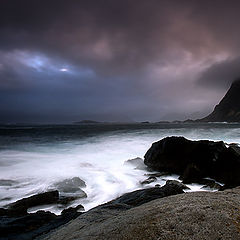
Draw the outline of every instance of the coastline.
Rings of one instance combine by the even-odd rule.
[[[220,201],[227,194],[229,202],[224,203],[227,207],[224,211],[210,214],[219,220],[221,214],[225,214],[229,212],[229,206],[236,203],[236,196],[240,190],[240,179],[238,175],[238,169],[240,169],[240,148],[235,144],[230,144],[226,146],[223,142],[217,142],[206,140],[195,141],[189,140],[183,137],[168,137],[152,144],[144,157],[144,162],[147,167],[158,172],[150,174],[142,184],[148,184],[156,181],[156,176],[164,176],[168,174],[178,174],[182,182],[174,180],[168,180],[164,186],[160,186],[157,184],[153,187],[142,189],[127,193],[111,201],[96,207],[86,212],[82,212],[82,206],[73,207],[63,210],[61,215],[57,216],[50,212],[40,211],[30,214],[27,212],[29,208],[50,203],[68,203],[72,198],[61,199],[58,191],[46,192],[22,199],[9,205],[7,209],[0,209],[1,223],[1,230],[3,233],[1,240],[26,239],[26,240],[36,238],[49,240],[60,239],[60,235],[70,240],[76,237],[83,239],[147,239],[145,238],[140,238],[144,236],[148,239],[155,239],[155,235],[156,229],[150,230],[154,232],[150,234],[146,227],[152,228],[152,220],[157,227],[161,226],[162,222],[156,219],[144,220],[143,232],[138,232],[135,228],[139,228],[142,224],[138,217],[138,213],[134,209],[139,209],[144,212],[145,207],[149,206],[149,211],[153,212],[156,204],[161,206],[165,201],[166,211],[160,210],[163,215],[165,214],[172,220],[171,214],[175,214],[174,208],[178,208],[177,204],[183,204],[184,211],[179,212],[186,218],[190,217],[192,221],[196,221],[195,216],[190,213],[201,209],[203,216],[203,224],[213,224],[209,220],[206,209],[214,210],[214,201]],[[184,193],[188,188],[184,183],[188,184],[193,183],[199,183],[211,188],[222,191],[226,189],[233,188],[233,190],[212,193],[206,192]],[[115,219],[127,218],[127,222],[131,220],[129,213],[134,217],[139,224],[129,222],[130,226],[135,226],[131,231],[137,232],[136,238],[133,238],[130,232],[125,235],[124,230],[120,230],[123,224]],[[87,186],[80,179],[74,178],[63,182],[65,187],[73,187],[72,184],[76,182],[82,186]],[[136,164],[136,167],[142,167],[142,159],[131,159],[128,163]],[[196,203],[198,198],[206,200],[210,205],[205,206],[204,208]],[[236,217],[228,216],[225,220],[234,222],[238,218],[238,214]],[[103,235],[101,223],[106,225],[105,233]],[[187,205],[195,203],[190,212]],[[148,214],[144,213],[140,218],[149,218]],[[237,236],[238,233],[231,227],[230,231]],[[118,233],[113,234],[115,226],[119,229]],[[213,179],[223,182],[224,186],[217,183]],[[176,195],[173,201],[171,195]],[[209,239],[207,238],[193,238],[196,239]],[[235,210],[239,208],[234,205]],[[186,224],[193,224],[182,221]],[[196,231],[201,232],[198,228]],[[177,226],[173,226],[173,230]],[[80,227],[81,231],[77,231]],[[227,235],[224,239],[228,239]],[[168,237],[165,239],[172,239]]]
[[[90,210],[85,216],[83,215],[63,226],[58,229],[54,230],[46,236],[42,236],[37,240],[71,240],[75,239],[90,240],[104,240],[111,239],[122,240],[120,239],[129,240],[133,239],[143,240],[147,239],[151,240],[158,239],[170,240],[174,239],[181,240],[191,239],[202,240],[223,239],[225,240],[240,239],[239,222],[240,212],[239,214],[240,204],[240,187],[220,192],[199,192],[185,193],[154,200],[137,207],[124,211],[119,212],[113,211],[102,211],[99,209]],[[99,217],[98,221],[95,216]]]

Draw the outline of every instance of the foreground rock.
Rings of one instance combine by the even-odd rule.
[[[118,209],[113,209],[99,208],[82,215],[68,224],[54,231],[43,239],[48,240],[71,240],[75,239],[88,240],[131,240],[135,239],[142,240],[174,240],[188,240],[192,239],[197,240],[207,240],[220,239],[225,240],[240,239],[239,225],[240,211],[240,188],[236,188],[231,190],[227,190],[222,192],[202,192],[186,193],[159,199],[149,202],[138,207],[132,208],[122,212]]]
[[[186,189],[185,185],[177,181],[167,181],[165,185],[162,187],[154,187],[146,189],[138,190],[128,193],[127,193],[116,199],[108,203],[108,205],[113,204],[125,204],[129,206],[130,208],[133,207],[139,206],[145,203],[156,199],[178,194],[184,193],[182,189]]]
[[[53,203],[62,203],[64,199],[60,199],[58,191],[52,191],[50,192],[42,193],[26,198],[20,200],[9,205],[8,209],[0,208],[0,240],[13,240],[18,239],[29,240],[39,235],[47,232],[64,224],[84,213],[78,211],[84,208],[80,205],[74,208],[71,207],[63,210],[60,216],[58,216],[50,212],[40,211],[30,214],[27,213],[27,209],[30,207]],[[112,215],[140,205],[155,199],[181,193],[183,193],[183,187],[178,181],[169,181],[166,185],[161,188],[158,187],[140,190],[125,194],[122,196],[108,203],[98,207],[94,210],[89,212],[95,212],[94,214],[90,215],[91,221],[100,221],[108,216],[108,214]],[[88,214],[83,214],[86,216],[85,221],[88,221]],[[106,213],[102,215],[102,211]]]
[[[201,182],[204,178],[209,177],[226,184],[230,186],[236,186],[240,185],[240,160],[239,147],[233,146],[226,147],[223,142],[216,142],[204,140],[198,141],[191,141],[182,137],[168,137],[154,143],[145,155],[144,163],[151,168],[158,171],[166,171],[172,173],[179,174],[184,183]]]
[[[50,204],[57,203],[59,199],[59,192],[57,191],[49,191],[51,192],[46,192],[34,195],[30,197],[24,198],[13,203],[8,206],[9,210],[9,211],[16,212],[20,214],[25,214],[27,213],[27,209],[36,206],[45,205]]]
[[[68,222],[73,219],[77,218],[81,213],[77,211],[84,208],[80,205],[74,208],[69,208],[62,211],[62,215],[58,216],[50,212],[40,211],[31,214],[27,213],[28,208],[43,205],[49,204],[66,203],[72,200],[67,198],[65,199],[59,198],[59,191],[51,191],[48,192],[37,194],[30,197],[19,200],[9,205],[8,208],[0,208],[0,240],[14,240],[18,239],[25,240],[30,240],[37,236]]]
[[[172,195],[184,193],[183,190],[185,186],[177,181],[169,181],[162,187],[156,187],[145,189],[139,190],[124,194],[120,197],[113,200],[107,203],[94,208],[87,212],[82,214],[82,218],[79,218],[79,223],[78,227],[80,228],[85,227],[90,225],[94,225],[104,221],[109,218],[116,216],[121,213],[156,199],[166,197]],[[69,232],[65,232],[61,239],[66,239],[63,237],[69,235]],[[54,232],[45,238],[47,239],[51,239],[51,236],[54,236]],[[79,235],[76,239],[85,239]],[[43,235],[37,239],[45,239]],[[114,239],[116,238],[111,238]]]

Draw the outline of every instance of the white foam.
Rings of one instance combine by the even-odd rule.
[[[182,135],[191,139],[201,139],[222,140],[229,143],[233,142],[240,143],[240,136],[237,129],[225,129],[221,128],[217,129],[180,129],[148,129],[122,133],[121,132],[76,140],[71,140],[63,142],[39,144],[30,144],[23,146],[1,151],[0,160],[0,179],[9,179],[19,181],[14,186],[0,186],[0,199],[6,199],[0,202],[1,207],[11,202],[36,193],[46,191],[55,183],[68,178],[79,177],[86,182],[87,187],[83,189],[87,194],[89,198],[77,200],[74,204],[83,204],[86,210],[117,197],[127,192],[142,188],[139,182],[146,179],[145,170],[134,170],[133,167],[124,165],[124,161],[137,157],[143,158],[144,155],[153,142],[170,135]],[[163,185],[166,179],[177,179],[177,175],[160,178],[155,182],[145,187],[153,186],[157,184]],[[201,190],[199,185],[189,185],[193,191]],[[55,212],[59,212],[56,207],[52,207]]]

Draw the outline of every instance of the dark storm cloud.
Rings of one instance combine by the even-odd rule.
[[[240,78],[240,58],[235,58],[237,59],[230,59],[214,64],[207,69],[207,70],[203,72],[198,80],[198,82],[201,86],[217,88],[222,88],[226,89],[226,88],[230,87],[231,83],[236,80]]]
[[[46,1],[28,0],[2,0],[0,8],[0,94],[1,100],[0,107],[3,114],[1,119],[38,121],[49,120],[70,121],[85,118],[91,118],[111,120],[123,119],[141,120],[152,119],[157,120],[165,115],[178,116],[193,112],[206,111],[216,103],[223,93],[224,89],[217,91],[199,88],[199,84],[206,87],[210,81],[220,86],[236,73],[238,61],[225,60],[229,58],[238,60],[239,52],[240,31],[238,27],[240,2],[233,0],[229,1],[217,0],[209,1],[165,0],[124,0],[120,1],[104,0],[50,0]],[[224,70],[220,75],[218,70],[219,66]]]
[[[190,6],[188,1],[158,1],[154,0],[146,1],[111,1],[107,0],[91,1],[83,1],[79,0],[63,1],[51,0],[46,2],[40,1],[25,0],[21,1],[7,0],[2,3],[0,19],[1,27],[1,46],[9,49],[16,48],[39,49],[49,54],[57,55],[82,64],[92,64],[102,73],[116,73],[124,71],[128,73],[135,70],[134,68],[156,60],[163,64],[168,64],[169,61],[174,61],[173,54],[180,49],[187,49],[194,53],[202,51],[212,44],[210,40],[203,42],[204,37],[212,38],[207,33],[206,29],[201,27],[201,23],[197,22],[197,18],[193,23],[196,6],[196,0]],[[106,64],[110,64],[106,72]]]

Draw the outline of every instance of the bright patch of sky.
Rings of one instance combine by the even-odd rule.
[[[6,62],[0,65],[3,69],[5,64],[9,65],[7,66],[12,65],[10,66],[18,71],[20,69],[21,65],[25,68],[28,68],[24,70],[34,71],[40,74],[40,73],[50,75],[58,75],[62,73],[66,73],[69,75],[73,75],[81,77],[94,77],[95,75],[94,71],[91,69],[86,67],[76,66],[72,65],[61,59],[55,59],[38,52],[26,51],[19,50],[15,50],[10,52],[0,53],[0,54],[3,60],[4,58]]]
[[[68,72],[68,69],[66,68],[61,68],[60,71],[63,72]]]

